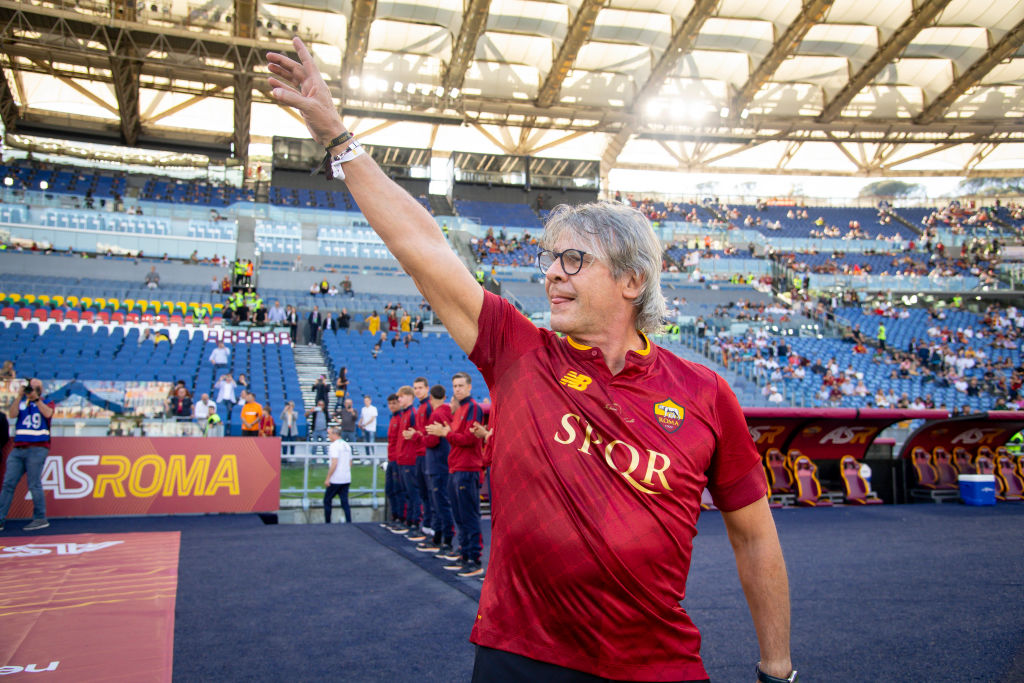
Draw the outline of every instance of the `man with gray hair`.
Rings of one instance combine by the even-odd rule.
[[[404,268],[458,344],[481,371],[491,391],[493,546],[471,640],[478,645],[473,680],[706,680],[697,629],[681,607],[703,489],[707,487],[723,516],[760,645],[759,680],[795,680],[789,650],[789,599],[785,565],[768,503],[765,473],[734,394],[722,378],[653,344],[647,336],[658,331],[665,306],[660,290],[661,246],[643,215],[625,205],[603,204],[556,208],[547,222],[538,259],[551,309],[551,330],[539,329],[502,298],[484,291],[452,252],[435,221],[416,200],[388,178],[345,129],[330,92],[304,43],[293,39],[300,61],[270,52],[272,98],[299,111],[314,139],[326,149],[331,175],[344,180],[366,218]]]

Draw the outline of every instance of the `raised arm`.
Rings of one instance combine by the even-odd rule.
[[[409,194],[386,176],[367,153],[344,164],[345,182],[366,218],[436,312],[458,345],[469,354],[477,339],[477,324],[483,300],[483,291],[448,245],[439,227],[427,211]],[[280,103],[294,107],[302,116],[313,139],[324,147],[346,131],[328,88],[303,42],[297,36],[293,40],[299,62],[279,53],[268,53],[269,70],[274,74],[269,80],[274,98]],[[347,141],[329,150],[332,156],[343,153],[351,142]]]

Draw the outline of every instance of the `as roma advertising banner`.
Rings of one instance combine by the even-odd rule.
[[[48,517],[210,513],[244,513],[278,510],[280,494],[280,438],[223,438],[66,437],[54,438],[42,474]],[[21,478],[9,516],[15,518],[31,518],[32,506],[25,479]]]

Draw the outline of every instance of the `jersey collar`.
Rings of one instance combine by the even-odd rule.
[[[638,330],[638,333],[644,344],[641,349],[627,351],[625,358],[626,364],[623,372],[627,372],[631,367],[644,368],[652,363],[656,355],[657,348],[644,333]],[[566,335],[565,339],[570,349],[570,354],[581,360],[604,365],[603,355],[600,349],[583,344]]]

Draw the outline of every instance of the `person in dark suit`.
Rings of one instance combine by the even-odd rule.
[[[307,319],[308,325],[307,344],[319,344],[322,336],[322,322],[323,318],[319,310],[319,307],[315,305],[312,310]]]
[[[327,312],[324,316],[321,322],[321,331],[327,331],[336,332],[338,328],[338,321],[331,312]]]
[[[285,318],[284,322],[288,325],[291,340],[293,344],[297,342],[297,335],[298,317],[296,309],[290,305],[286,309]]]

